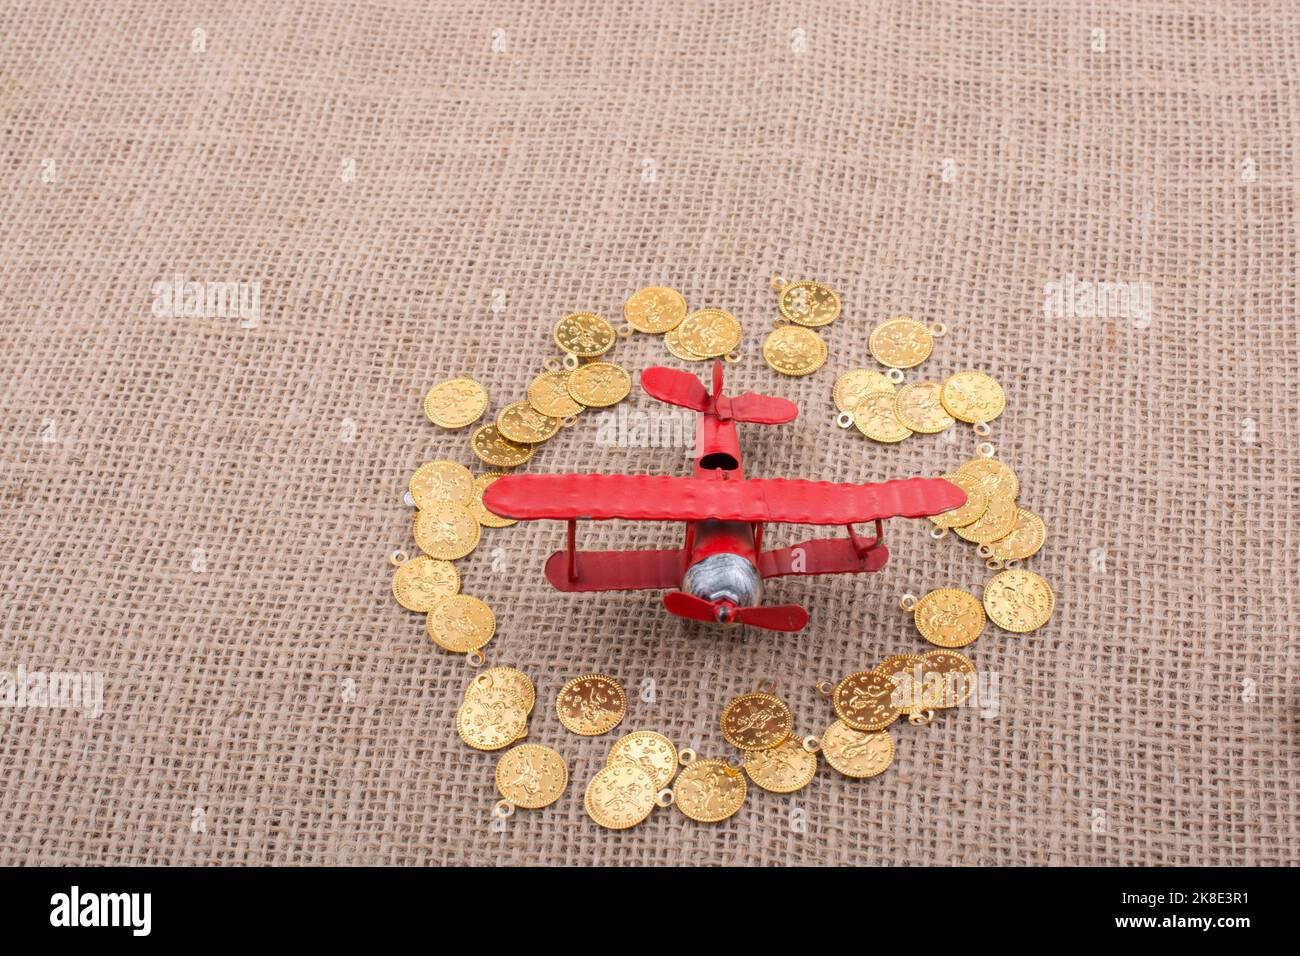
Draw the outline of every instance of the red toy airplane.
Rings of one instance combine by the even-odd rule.
[[[889,556],[883,541],[883,519],[897,516],[915,518],[941,513],[965,504],[965,493],[941,478],[911,478],[875,484],[854,484],[782,479],[744,479],[735,423],[782,424],[797,417],[797,405],[785,399],[748,393],[733,398],[722,394],[723,366],[714,364],[712,393],[691,373],[662,367],[647,368],[640,378],[646,393],[661,401],[700,412],[694,477],[599,475],[595,474],[513,475],[501,478],[487,487],[483,503],[495,514],[520,520],[555,519],[568,521],[568,550],[554,552],[546,562],[545,575],[556,589],[568,592],[680,588],[663,595],[666,610],[683,618],[785,631],[800,631],[808,621],[807,611],[797,604],[760,606],[763,580],[781,575],[877,572]],[[576,551],[576,522],[580,519],[685,521],[685,541],[682,549],[603,552]],[[848,538],[810,540],[791,547],[762,551],[764,522],[846,526]],[[875,522],[875,537],[865,541],[854,531],[854,523]]]

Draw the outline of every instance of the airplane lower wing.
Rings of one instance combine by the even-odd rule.
[[[652,550],[609,552],[577,551],[575,555],[576,579],[570,580],[569,550],[553,552],[546,562],[545,574],[550,583],[559,591],[576,592],[677,588],[684,572],[684,558],[682,550]]]
[[[809,540],[789,547],[760,553],[758,557],[758,570],[764,579],[781,576],[871,572],[880,570],[888,562],[889,552],[883,542],[876,544],[860,556],[851,541],[847,538]]]

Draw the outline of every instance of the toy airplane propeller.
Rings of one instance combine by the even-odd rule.
[[[551,519],[568,521],[567,549],[551,554],[544,574],[557,590],[571,592],[670,589],[663,597],[664,608],[678,617],[724,624],[745,624],[777,631],[800,631],[808,622],[808,612],[798,604],[760,605],[764,580],[780,576],[880,571],[889,557],[883,541],[883,520],[893,517],[917,518],[941,513],[966,503],[963,490],[941,478],[916,478],[861,484],[782,479],[746,479],[742,471],[736,423],[781,424],[795,419],[799,408],[789,400],[750,393],[729,397],[722,392],[723,365],[714,364],[711,392],[691,373],[663,367],[646,368],[641,377],[643,389],[657,400],[699,412],[694,477],[577,474],[504,476],[487,487],[483,503],[495,514],[521,520]],[[685,540],[681,549],[598,552],[576,550],[577,520],[685,521]],[[809,540],[790,547],[763,551],[763,526],[769,522],[846,526],[847,538]],[[875,522],[874,538],[865,540],[857,534],[854,524]]]

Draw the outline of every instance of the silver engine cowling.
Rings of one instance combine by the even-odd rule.
[[[754,565],[740,555],[725,552],[711,555],[691,566],[684,575],[681,587],[682,591],[711,602],[726,600],[739,607],[755,606],[759,603],[762,593],[762,579]]]

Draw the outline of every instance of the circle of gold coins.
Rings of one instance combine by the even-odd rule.
[[[662,334],[677,328],[686,317],[687,307],[685,298],[676,290],[665,287],[648,287],[636,291],[624,304],[624,317],[630,326],[643,333]]]
[[[894,413],[898,421],[913,432],[932,434],[944,431],[954,424],[954,419],[946,412],[939,399],[940,384],[932,382],[908,383],[899,388],[894,397]]]
[[[442,382],[427,391],[424,401],[424,411],[430,422],[445,428],[461,428],[473,423],[483,415],[488,406],[488,396],[484,387],[472,378],[459,377]]]
[[[1018,478],[1013,470],[1004,463],[995,459],[982,457],[970,460],[957,469],[958,472],[974,476],[981,481],[990,500],[997,497],[1014,499],[1018,495],[1019,487]]]
[[[801,325],[781,325],[770,333],[763,344],[763,355],[768,364],[776,371],[789,376],[804,376],[816,371],[825,363],[828,353],[826,342],[814,331]]]
[[[896,689],[890,698],[900,707],[901,714],[908,716],[920,712],[923,708],[917,670],[917,665],[923,665],[923,659],[920,655],[910,654],[897,654],[889,657],[876,666],[875,670],[889,679]]]
[[[460,585],[459,573],[451,562],[422,555],[406,560],[395,572],[392,587],[394,597],[401,606],[411,611],[428,612],[441,600],[458,592]]]
[[[471,449],[478,458],[488,464],[498,467],[515,467],[528,461],[534,453],[534,446],[511,441],[502,434],[494,423],[482,426],[475,431],[471,439]]]
[[[527,712],[518,698],[506,690],[489,689],[466,698],[457,714],[456,725],[457,733],[466,744],[475,749],[488,751],[500,749],[522,738],[527,732]]]
[[[1011,534],[1015,530],[1017,519],[1017,507],[1013,498],[1000,495],[989,496],[987,507],[978,519],[971,524],[953,528],[954,533],[965,540],[980,544],[987,544]]]
[[[585,674],[571,679],[561,688],[556,701],[556,712],[563,725],[573,733],[583,736],[596,736],[609,732],[621,722],[627,711],[627,699],[622,687],[612,677],[596,674]]]
[[[801,740],[791,737],[777,747],[760,751],[746,751],[744,759],[744,767],[751,781],[762,789],[777,793],[789,793],[797,791],[808,785],[815,776],[818,764],[816,753],[805,748]]]
[[[465,594],[456,594],[442,599],[428,613],[426,628],[431,639],[444,649],[457,653],[467,653],[478,650],[491,640],[495,632],[495,617],[490,608],[480,599]]]
[[[705,358],[722,357],[736,349],[740,343],[743,331],[740,323],[732,314],[720,309],[703,309],[689,314],[675,330],[677,340],[684,349],[695,355]]]
[[[504,474],[496,472],[488,472],[476,477],[473,484],[473,495],[471,503],[471,511],[479,524],[485,527],[500,528],[511,526],[517,523],[516,519],[512,519],[499,516],[487,509],[483,502],[483,494],[488,486]]]
[[[933,351],[933,334],[924,324],[907,317],[897,317],[877,325],[869,337],[869,349],[878,362],[888,367],[902,369],[914,367],[927,359]]]
[[[1054,608],[1054,596],[1050,587],[1044,579],[1035,573],[1021,569],[1011,569],[997,574],[985,586],[983,606],[990,620],[1001,629],[1015,633],[1025,633],[1041,627],[1050,617]]]
[[[419,510],[414,518],[413,535],[417,545],[431,557],[447,560],[456,560],[470,553],[477,545],[480,538],[480,525],[470,510],[465,505],[441,501]]]
[[[629,828],[638,824],[647,818],[656,805],[657,788],[649,774],[635,764],[625,762],[611,763],[596,773],[586,788],[584,802],[588,814],[599,826],[616,830]]]
[[[778,292],[777,305],[782,315],[791,322],[807,327],[821,327],[829,324],[839,317],[842,307],[838,294],[828,287],[816,281],[802,280],[784,285]]]
[[[930,592],[915,602],[913,613],[916,628],[927,641],[940,647],[955,648],[966,646],[976,640],[982,632],[985,625],[985,616],[979,600],[968,592],[951,588],[942,588]]]
[[[546,441],[559,431],[561,419],[544,415],[535,410],[528,401],[518,401],[505,406],[498,415],[496,425],[499,433],[507,440],[521,444],[534,444]]]
[[[852,414],[856,409],[859,403],[869,392],[885,392],[893,394],[896,386],[883,374],[875,370],[855,369],[840,375],[834,384],[832,394],[834,403],[840,412]]]
[[[1045,542],[1046,528],[1042,518],[1027,509],[1018,507],[1016,511],[1016,522],[1014,530],[1004,537],[987,543],[989,556],[998,561],[1022,560],[1031,556],[1039,551]]]
[[[745,801],[747,787],[743,774],[717,758],[693,761],[681,771],[673,787],[674,805],[690,819],[704,823],[717,823],[737,813]]]
[[[926,652],[921,656],[924,678],[921,690],[922,706],[926,709],[946,709],[959,706],[967,701],[975,689],[976,667],[970,659],[957,651],[945,649]]]
[[[465,701],[488,690],[505,690],[518,699],[525,712],[530,713],[535,703],[536,691],[531,679],[523,672],[515,668],[503,666],[497,666],[480,671],[470,682],[466,689],[464,696]]]
[[[836,685],[832,693],[832,704],[839,718],[854,730],[871,731],[881,730],[894,722],[900,716],[901,710],[893,700],[894,685],[890,678],[876,671],[862,671],[847,676]]]
[[[610,749],[607,764],[622,762],[634,764],[646,772],[651,778],[656,790],[667,787],[677,771],[679,754],[675,746],[667,737],[652,731],[633,731],[620,738]]]
[[[986,511],[989,501],[981,482],[973,476],[958,472],[941,476],[962,490],[966,495],[966,502],[961,506],[939,514],[930,516],[931,523],[941,528],[953,528],[970,524],[978,520]]]
[[[703,361],[706,357],[695,354],[683,346],[678,336],[678,330],[674,329],[664,334],[664,344],[669,352],[676,357],[685,361]]]
[[[553,418],[564,419],[579,414],[585,407],[570,395],[567,385],[568,371],[544,372],[535,377],[528,387],[527,394],[528,402],[539,414]]]
[[[577,312],[562,317],[554,327],[553,336],[555,342],[561,350],[583,358],[590,358],[602,355],[612,347],[616,339],[616,333],[612,325],[601,317],[593,313]]]
[[[756,692],[738,696],[730,701],[723,710],[720,721],[722,735],[727,742],[738,749],[748,751],[760,751],[779,746],[789,738],[793,727],[793,716],[787,704],[779,698],[767,693]]]
[[[893,739],[887,730],[871,731],[860,731],[839,720],[829,727],[821,738],[821,751],[829,765],[840,773],[851,778],[861,779],[872,777],[884,772],[892,761],[895,751]]]
[[[1005,411],[1005,395],[1001,386],[996,380],[984,373],[975,371],[964,371],[956,373],[945,380],[940,391],[940,399],[945,410],[955,419],[971,424],[991,422]]]
[[[627,371],[617,364],[605,362],[595,362],[582,365],[570,372],[566,384],[570,394],[575,400],[589,407],[607,407],[616,404],[629,394],[631,387],[631,378]]]
[[[449,502],[464,505],[470,502],[473,492],[473,476],[464,466],[452,461],[441,460],[423,463],[412,475],[408,484],[408,489],[417,507],[424,508],[440,503]]]
[[[568,771],[562,756],[551,748],[536,744],[522,744],[505,753],[498,762],[495,774],[496,787],[503,797],[515,806],[532,809],[548,806],[560,797],[568,783]]]
[[[913,433],[911,429],[899,422],[894,412],[895,392],[891,391],[873,391],[865,393],[852,413],[854,425],[863,435],[875,441],[885,443],[895,443],[910,437]]]

